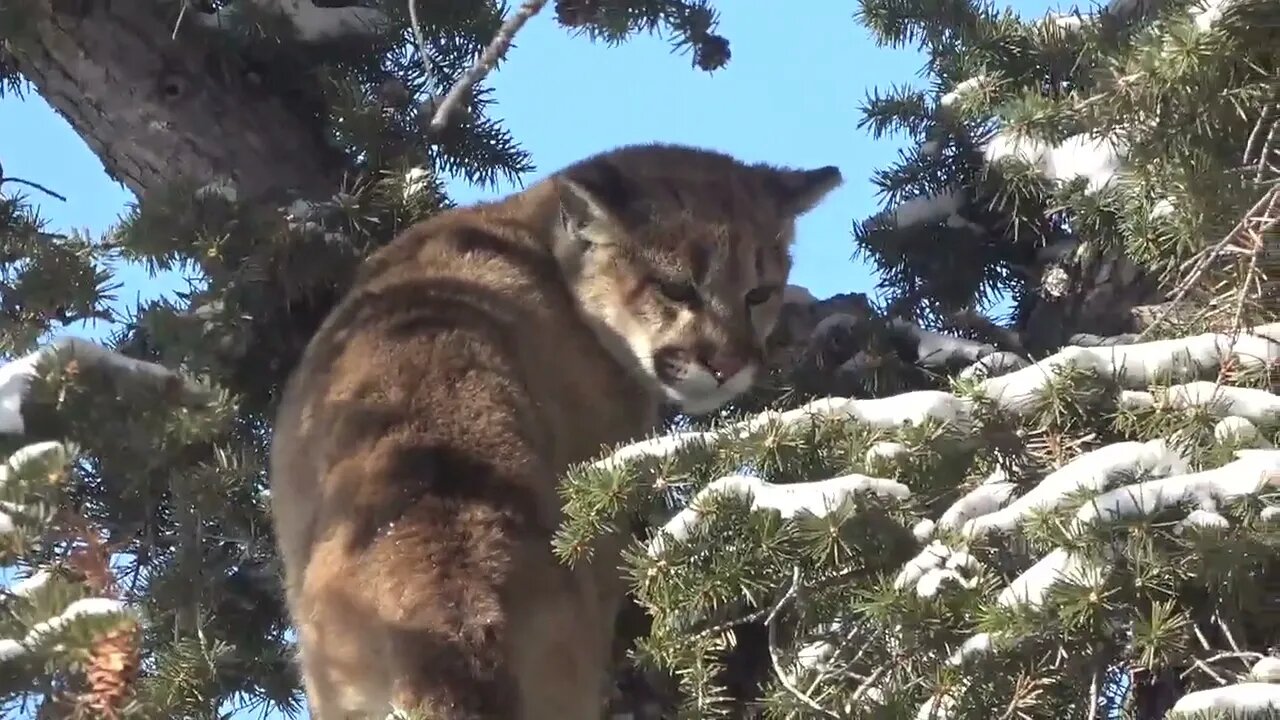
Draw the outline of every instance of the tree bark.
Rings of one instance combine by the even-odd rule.
[[[283,198],[292,192],[310,198],[331,196],[341,180],[342,160],[337,151],[326,143],[320,116],[306,113],[310,105],[283,97],[273,86],[270,68],[233,55],[216,44],[215,31],[187,20],[173,38],[179,3],[168,3],[169,11],[158,3],[142,0],[39,0],[34,25],[9,42],[19,69],[42,97],[61,113],[101,160],[107,172],[141,198],[149,191],[183,180],[205,183],[226,178],[234,182],[240,199]]]

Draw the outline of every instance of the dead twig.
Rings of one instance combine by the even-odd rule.
[[[1088,720],[1096,720],[1100,703],[1099,703],[1103,673],[1103,668],[1099,665],[1095,665],[1094,670],[1092,674]]]
[[[1215,259],[1226,252],[1229,245],[1253,235],[1260,237],[1280,222],[1280,184],[1270,188],[1244,215],[1228,233],[1211,247],[1200,253],[1186,279],[1181,282],[1174,297],[1163,309],[1161,313],[1140,335],[1139,340],[1145,337],[1154,328],[1162,324],[1165,319],[1196,285]]]
[[[3,171],[3,167],[0,165],[0,186],[7,182],[15,183],[33,188],[61,201],[66,202],[68,198],[38,183],[14,177],[5,177]]]
[[[417,0],[408,0],[408,8],[412,33],[414,37],[418,52],[423,65],[424,72],[427,77],[433,76],[433,71],[428,62],[426,54],[426,43],[425,38],[422,32],[417,10]]]
[[[429,126],[430,132],[437,133],[444,129],[458,106],[475,85],[487,75],[505,55],[520,29],[545,6],[547,0],[526,0],[512,16],[505,21],[478,59],[449,91],[437,107]],[[416,16],[415,3],[411,0],[410,5],[411,17]],[[414,23],[416,31],[417,24],[415,19]]]
[[[796,686],[785,671],[781,668],[781,664],[778,658],[777,627],[776,621],[784,607],[797,597],[800,587],[800,571],[798,567],[793,569],[793,575],[789,588],[779,600],[772,607],[766,620],[768,635],[768,643],[770,658],[774,672],[781,685],[798,700],[822,716],[833,719],[838,717],[820,705]]]

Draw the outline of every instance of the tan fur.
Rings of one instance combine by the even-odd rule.
[[[763,343],[777,316],[789,267],[793,222],[841,180],[834,167],[805,172],[744,165],[724,155],[673,146],[635,146],[589,158],[501,201],[445,212],[408,229],[367,261],[351,290],[318,331],[288,383],[275,424],[271,462],[272,508],[311,715],[319,720],[384,716],[393,708],[419,708],[438,719],[593,720],[601,715],[615,617],[625,590],[618,568],[621,537],[598,546],[592,563],[568,569],[551,554],[551,539],[562,517],[556,482],[569,465],[600,455],[602,447],[637,438],[654,428],[664,396],[693,412],[709,411],[750,385]],[[693,278],[699,296],[676,303],[661,292]],[[749,307],[744,294],[762,284],[779,288],[763,302]],[[720,385],[700,359],[725,371]]]

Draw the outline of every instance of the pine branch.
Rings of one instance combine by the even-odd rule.
[[[992,695],[988,686],[1027,643],[1054,643],[1061,613],[1076,613],[1071,598],[1108,598],[1123,581],[1111,575],[1128,571],[1121,557],[1134,551],[1097,539],[1100,532],[1116,533],[1139,517],[1181,517],[1168,532],[1177,537],[1203,537],[1240,523],[1240,506],[1266,497],[1271,484],[1258,470],[1280,473],[1280,452],[1244,449],[1229,463],[1198,456],[1176,431],[1166,438],[1138,441],[1064,442],[1074,454],[1027,492],[999,465],[955,503],[932,504],[925,478],[948,487],[937,471],[958,461],[943,448],[956,443],[979,447],[1009,419],[1033,427],[1045,421],[1044,410],[1088,389],[1085,375],[1108,381],[1110,398],[1080,417],[1120,428],[1132,393],[1154,395],[1149,386],[1181,373],[1211,373],[1225,360],[1280,363],[1280,344],[1261,335],[1208,334],[1150,343],[1077,347],[1003,376],[993,374],[960,393],[920,392],[878,399],[827,398],[787,412],[770,411],[708,431],[678,433],[626,446],[566,479],[568,522],[557,537],[558,551],[589,546],[590,537],[679,478],[691,498],[682,510],[657,522],[649,543],[632,556],[638,595],[655,614],[652,643],[673,643],[703,613],[714,628],[726,605],[761,605],[761,592],[795,571],[800,557],[809,572],[843,579],[791,598],[797,618],[831,618],[820,601],[822,593],[863,583],[870,556],[832,542],[867,536],[913,535],[925,548],[904,558],[883,549],[873,554],[893,579],[882,603],[916,602],[914,613],[963,607],[991,592],[993,620],[941,620],[959,636],[955,644],[914,648],[916,666],[906,677],[919,677],[934,656],[952,679],[921,700],[939,709],[999,703],[1000,709],[1037,707],[1060,688],[1038,681],[1008,688],[1009,702]],[[883,659],[835,673],[817,645],[797,650],[798,675],[785,665],[780,614],[770,612],[768,653],[783,705],[830,713],[856,686],[858,702],[874,706],[918,696],[922,687],[904,688],[900,676],[872,672]],[[1171,387],[1143,411],[1172,420],[1189,411],[1233,420],[1233,426],[1250,427],[1247,415],[1265,427],[1280,427],[1280,397],[1262,391],[1198,381]],[[1024,534],[1033,547],[1050,549],[1002,583],[995,581],[988,529]],[[1078,668],[1079,693],[1061,709],[1084,707],[1101,693],[1097,660]],[[905,482],[894,502],[882,505],[856,488],[898,487],[898,476]],[[1264,434],[1227,436],[1215,433],[1224,450],[1264,441]],[[815,481],[830,466],[880,473]],[[899,653],[908,636],[887,629],[885,652]],[[671,663],[698,663],[701,651],[689,650]],[[942,629],[911,628],[914,643]],[[845,673],[878,679],[848,687]],[[755,569],[753,580],[739,575],[745,561]],[[727,593],[708,604],[701,593]],[[894,518],[889,525],[875,524],[883,512]],[[761,616],[733,614],[739,624]],[[890,610],[860,609],[863,618]],[[1266,507],[1268,517],[1280,517],[1280,507]],[[1207,469],[1193,472],[1191,463],[1207,463]],[[997,392],[1025,384],[1017,394]],[[1087,633],[1080,642],[1103,642]],[[1188,499],[1200,506],[1187,513]]]

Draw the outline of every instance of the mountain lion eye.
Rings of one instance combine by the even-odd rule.
[[[761,286],[751,290],[746,293],[745,300],[748,305],[757,305],[765,302],[770,299],[776,290],[776,286]]]
[[[659,290],[665,297],[674,302],[686,304],[692,303],[696,301],[698,297],[697,289],[691,283],[685,282],[667,281],[657,280],[656,283]]]

